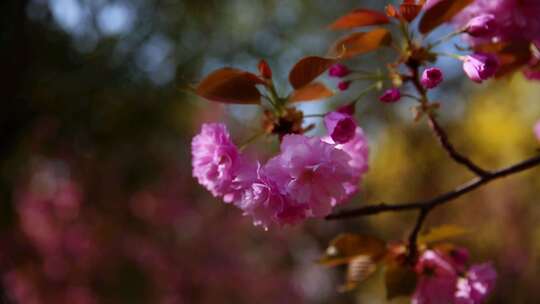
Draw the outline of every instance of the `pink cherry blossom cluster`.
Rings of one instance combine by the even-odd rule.
[[[309,217],[323,217],[331,213],[332,208],[347,201],[358,189],[358,184],[368,168],[368,156],[369,152],[367,139],[345,107],[340,111],[328,113],[325,117],[325,124],[328,130],[328,136],[322,137],[291,134],[283,136],[280,147],[280,153],[267,161],[264,165],[249,159],[239,151],[232,141],[225,125],[218,123],[204,124],[200,133],[192,139],[192,156],[193,174],[201,184],[215,196],[243,210],[245,215],[253,216],[254,225],[260,225],[266,228],[273,224],[294,224]]]
[[[433,304],[437,303],[472,304],[480,304],[484,302],[494,288],[497,275],[492,265],[488,263],[473,265],[467,269],[469,255],[466,249],[458,248],[447,254],[437,250],[426,250],[420,257],[416,265],[415,270],[418,275],[418,283],[412,299],[412,304]]]
[[[540,41],[540,2],[535,0],[476,0],[453,19],[454,23],[468,34],[465,38],[473,47],[495,43],[513,45],[528,45],[532,43],[538,48]],[[480,82],[485,79],[484,74],[492,74],[488,71],[495,69],[498,64],[495,56],[484,53],[480,53],[467,58],[464,62],[464,70],[473,81]],[[533,52],[528,67],[523,70],[525,76],[530,79],[540,79],[540,73],[537,68],[540,58],[538,53]],[[484,68],[478,69],[478,65],[484,65]]]
[[[540,14],[540,2],[533,0],[477,0],[465,8],[454,20],[457,25],[465,28],[469,35],[468,41],[474,45],[477,45],[488,42],[501,42],[524,41],[534,42],[540,40],[540,20],[538,17]]]

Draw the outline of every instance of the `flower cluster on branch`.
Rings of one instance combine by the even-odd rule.
[[[437,119],[440,103],[430,100],[428,93],[444,81],[444,72],[434,64],[439,56],[451,56],[459,61],[466,76],[476,84],[520,70],[530,79],[539,78],[540,5],[537,1],[496,0],[492,1],[441,0],[425,1],[405,0],[397,7],[387,4],[385,13],[367,9],[356,9],[338,19],[329,26],[334,30],[347,30],[375,26],[371,30],[351,33],[336,41],[330,48],[329,56],[308,56],[297,62],[290,71],[288,79],[294,91],[283,97],[275,89],[271,68],[262,60],[257,74],[232,68],[222,68],[205,77],[196,88],[196,93],[209,100],[226,103],[257,104],[265,109],[262,134],[268,136],[276,135],[281,143],[279,154],[264,163],[250,160],[236,148],[223,124],[204,124],[200,134],[193,139],[193,174],[213,195],[242,209],[244,214],[252,216],[255,224],[267,228],[274,224],[295,224],[312,217],[336,220],[385,212],[418,210],[418,219],[407,241],[395,247],[378,240],[357,236],[338,237],[330,247],[323,264],[349,264],[348,288],[367,276],[380,261],[386,263],[388,297],[411,295],[414,303],[483,303],[494,287],[496,273],[491,264],[474,265],[466,269],[468,254],[451,255],[466,249],[448,250],[420,241],[423,223],[433,209],[494,180],[538,166],[540,162],[539,155],[499,171],[486,170],[458,151]],[[413,109],[415,121],[426,120],[442,147],[451,159],[476,175],[476,179],[456,189],[429,200],[411,203],[373,205],[331,214],[333,208],[348,202],[368,168],[368,146],[366,136],[353,117],[356,104],[368,91],[381,90],[379,101],[390,105],[408,97],[418,102]],[[304,113],[294,107],[295,103],[326,98],[336,93],[325,85],[320,76],[327,71],[330,78],[338,79],[337,92],[348,90],[354,81],[372,82],[357,98],[333,111],[315,116],[322,118],[328,134],[322,136],[306,135],[314,126],[304,126]],[[386,72],[369,72],[346,64],[346,60],[383,48],[391,48],[396,51],[395,61],[385,62]],[[465,55],[442,53],[437,47],[455,36],[462,36],[468,47],[458,47]],[[443,23],[455,25],[455,31],[434,41],[425,38]],[[416,283],[410,288],[394,287],[393,276],[404,279],[412,277]],[[537,124],[534,131],[540,139],[540,128]],[[398,30],[400,35],[396,35],[388,28]]]

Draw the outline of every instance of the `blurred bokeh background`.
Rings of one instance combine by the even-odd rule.
[[[388,240],[405,238],[414,221],[413,214],[388,214],[340,222],[312,220],[298,226],[264,231],[242,216],[240,211],[211,197],[191,178],[190,141],[203,121],[227,122],[238,144],[258,131],[260,110],[252,106],[225,106],[205,101],[189,93],[189,86],[213,69],[226,65],[255,71],[257,60],[265,57],[273,68],[280,92],[287,93],[286,74],[294,62],[306,55],[322,55],[338,34],[324,29],[328,23],[354,7],[382,8],[383,1],[253,0],[4,0],[0,2],[0,101],[0,237],[1,303],[82,303],[386,303],[381,277],[378,273],[354,292],[343,294],[336,292],[343,280],[343,270],[327,269],[314,263],[332,237],[341,232],[365,232]],[[540,298],[538,283],[540,268],[540,170],[535,170],[491,184],[432,213],[426,227],[444,224],[462,225],[470,232],[455,242],[469,247],[474,261],[493,260],[500,275],[491,303],[537,303]],[[432,95],[442,103],[441,120],[458,148],[486,167],[497,168],[530,157],[538,146],[530,128],[540,116],[540,84],[525,81],[521,75],[479,86],[465,80],[456,61],[441,60],[448,81]],[[414,123],[410,111],[412,100],[391,106],[378,103],[375,95],[369,95],[360,102],[357,117],[371,141],[371,168],[359,194],[348,207],[379,202],[399,202],[430,197],[472,178],[468,172],[451,162],[439,147],[424,122]],[[327,107],[345,102],[366,83],[355,83],[349,91],[327,102],[302,105],[306,113],[322,113]],[[383,68],[382,60],[393,53],[384,49],[355,62],[367,69]],[[277,139],[262,139],[248,149],[260,158],[277,151]]]

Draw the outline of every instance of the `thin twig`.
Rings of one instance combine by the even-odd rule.
[[[420,210],[424,208],[433,208],[437,206],[445,204],[457,198],[474,190],[479,187],[497,179],[525,171],[540,165],[540,154],[524,161],[502,169],[489,173],[484,176],[476,178],[468,182],[453,190],[427,200],[395,204],[387,204],[383,203],[376,205],[367,206],[354,209],[341,211],[330,215],[325,218],[328,220],[332,220],[352,218],[388,212],[396,212],[416,210]]]
[[[435,118],[434,114],[428,109],[428,117],[430,126],[439,140],[441,144],[453,160],[460,164],[465,166],[474,173],[479,176],[484,176],[490,173],[481,168],[469,159],[463,155],[457,152],[457,151],[450,142],[446,133],[442,127],[438,123]],[[419,72],[418,67],[409,67],[413,76],[409,79],[413,84],[417,91],[421,96],[420,102],[423,107],[428,107],[429,101],[427,95],[426,89],[421,85],[419,77]]]
[[[433,113],[429,113],[428,116],[430,126],[440,143],[452,159],[456,162],[464,166],[474,173],[479,176],[485,176],[490,173],[477,165],[468,158],[458,152],[454,147],[449,140],[447,135],[443,128],[439,125]]]
[[[305,114],[304,113],[303,118],[322,118],[328,113],[324,113],[320,114]]]
[[[409,237],[409,242],[407,260],[408,260],[410,264],[415,264],[418,252],[417,243],[417,239],[422,226],[431,208],[429,207],[425,208],[421,208],[414,227]]]

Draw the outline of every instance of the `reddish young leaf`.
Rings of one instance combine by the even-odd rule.
[[[196,87],[196,94],[211,101],[226,103],[247,104],[259,104],[261,95],[256,86],[258,84],[264,84],[264,81],[253,74],[245,71],[233,68],[222,68],[213,72],[204,78]]]
[[[429,7],[427,9],[419,24],[419,29],[421,33],[425,34],[431,31],[442,24],[449,21],[457,14],[468,5],[474,1],[472,0],[441,0],[437,2]]]
[[[410,22],[414,20],[420,12],[422,8],[422,5],[411,3],[404,3],[400,5],[400,14],[404,20]]]
[[[258,69],[261,76],[265,79],[271,79],[272,77],[272,71],[270,67],[267,62],[263,59],[261,59],[258,64]]]
[[[348,35],[340,39],[331,47],[330,52],[331,56],[338,56],[342,59],[346,59],[373,51],[384,45],[388,45],[391,41],[391,35],[389,31],[383,28],[378,28],[368,32],[359,32]]]
[[[294,65],[289,74],[289,81],[294,89],[298,89],[308,84],[323,73],[333,64],[337,61],[336,59],[319,57],[317,56],[309,56],[302,59]]]
[[[289,99],[290,102],[297,102],[312,101],[321,99],[333,96],[333,92],[329,89],[322,83],[315,82],[307,85],[299,89],[294,91],[291,95]]]
[[[339,18],[333,23],[329,27],[330,29],[335,30],[351,29],[356,27],[376,25],[385,24],[389,23],[389,18],[382,13],[377,11],[365,9],[356,9],[345,15]]]

